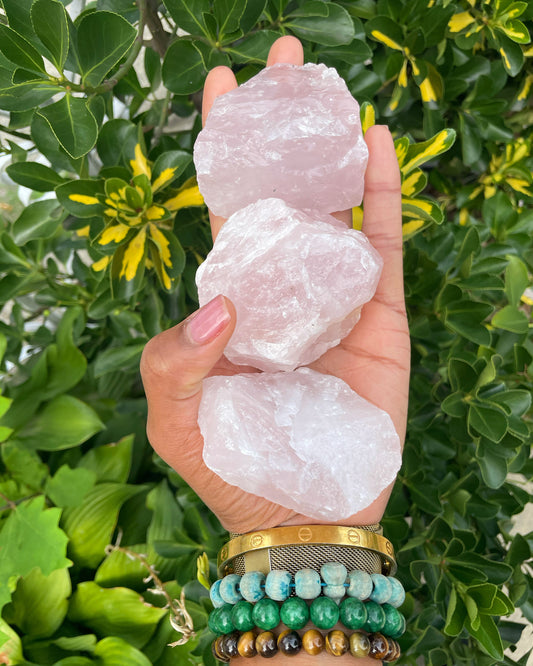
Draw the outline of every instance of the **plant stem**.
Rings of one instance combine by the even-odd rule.
[[[31,136],[6,127],[2,125],[0,125],[0,132],[3,132],[21,139],[27,140],[31,140]]]

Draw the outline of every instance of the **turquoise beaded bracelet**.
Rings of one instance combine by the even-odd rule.
[[[268,631],[282,624],[293,630],[303,629],[309,621],[318,629],[327,630],[332,629],[339,622],[350,630],[363,630],[370,633],[383,632],[392,638],[398,638],[405,632],[406,622],[401,612],[388,603],[380,605],[373,601],[363,602],[352,597],[347,597],[338,605],[334,600],[327,597],[316,597],[309,606],[304,599],[292,597],[280,604],[270,598],[263,598],[255,604],[242,600],[233,605],[225,604],[213,610],[209,615],[208,624],[213,633],[221,635],[230,633],[235,630],[249,631],[255,628]]]
[[[396,578],[376,573],[370,574],[360,570],[355,570],[348,573],[344,565],[336,561],[321,566],[320,575],[315,569],[302,569],[296,572],[293,580],[291,574],[284,570],[272,570],[266,576],[261,572],[255,571],[246,573],[242,576],[230,574],[216,581],[210,588],[210,597],[214,607],[220,607],[226,603],[234,604],[243,599],[254,603],[265,597],[278,601],[284,601],[291,595],[307,600],[315,599],[322,594],[327,597],[339,600],[345,595],[362,600],[369,599],[378,603],[388,603],[396,608],[402,605],[405,598],[405,592],[403,586]]]
[[[233,658],[239,656],[251,658],[257,655],[267,658],[273,657],[278,651],[288,656],[292,656],[299,653],[302,649],[310,655],[316,655],[324,650],[335,656],[341,656],[348,653],[356,658],[369,657],[389,663],[397,660],[401,655],[400,647],[396,640],[379,633],[366,634],[355,630],[350,636],[339,630],[332,630],[324,636],[318,631],[313,628],[304,633],[302,637],[294,630],[283,631],[277,638],[271,631],[260,632],[257,636],[253,631],[242,632],[234,631],[218,637],[213,643],[212,647],[215,658],[224,662],[228,662]]]

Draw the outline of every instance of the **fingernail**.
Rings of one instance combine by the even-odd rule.
[[[219,295],[213,299],[195,313],[186,323],[186,332],[193,343],[201,345],[209,343],[214,339],[225,329],[231,318],[231,316],[226,306],[223,296]]]

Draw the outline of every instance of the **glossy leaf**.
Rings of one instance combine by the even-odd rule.
[[[20,34],[8,26],[0,23],[0,52],[12,63],[26,70],[40,74],[47,74],[42,57],[35,47]]]
[[[56,232],[61,223],[60,210],[56,200],[50,199],[48,200],[35,202],[26,207],[13,224],[13,238],[18,245],[23,245],[31,240],[48,238]]]
[[[62,72],[68,54],[69,46],[69,36],[67,16],[66,11],[62,3],[57,0],[35,0],[31,7],[31,19],[34,31],[48,51],[51,55],[52,61],[59,72]]]
[[[110,634],[123,640],[135,648],[142,648],[151,637],[159,620],[166,614],[166,610],[146,605],[140,595],[128,588],[102,588],[92,582],[83,582],[78,585],[77,590],[72,598],[68,614],[71,621],[84,624],[89,627],[97,634],[105,636]]]
[[[209,13],[209,0],[164,0],[164,4],[178,27],[193,35],[206,35],[206,27],[203,15]]]
[[[78,51],[83,83],[87,86],[96,86],[101,83],[106,75],[127,53],[135,41],[136,32],[129,22],[117,14],[106,11],[97,11],[84,15],[78,26]]]
[[[38,114],[47,122],[62,148],[73,158],[78,158],[83,156],[93,148],[96,142],[98,134],[98,127],[95,119],[88,107],[86,101],[81,98],[76,98],[68,94],[59,100],[41,109]]]
[[[33,162],[17,162],[7,166],[6,171],[11,179],[18,184],[39,192],[45,192],[54,190],[57,185],[66,181],[57,172],[49,167],[39,163]]]
[[[72,469],[67,465],[63,465],[51,478],[47,479],[46,488],[46,494],[56,506],[63,508],[79,506],[82,502],[85,496],[94,485],[96,480],[96,474],[87,469],[83,468]]]
[[[79,464],[79,466],[95,473],[99,483],[104,482],[127,483],[132,463],[133,443],[134,438],[130,435],[122,439],[116,443],[109,444],[92,448],[84,455]]]
[[[286,17],[285,24],[297,37],[328,46],[333,46],[351,43],[355,36],[353,23],[347,11],[342,7],[334,3],[326,3],[321,0],[308,0],[301,5],[298,13],[294,12]]]
[[[164,84],[171,92],[182,95],[193,93],[197,91],[202,87],[205,76],[207,72],[205,63],[200,50],[196,46],[194,42],[186,39],[177,39],[169,48],[163,62],[162,73]]]

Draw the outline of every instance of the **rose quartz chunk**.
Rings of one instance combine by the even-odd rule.
[[[358,104],[335,69],[309,63],[303,66],[279,64],[265,69],[241,86],[217,98],[208,116],[205,127],[199,134],[193,151],[199,186],[207,204],[214,213],[227,217],[243,207],[260,199],[277,196],[298,209],[310,209],[329,213],[359,205],[362,199],[364,174],[369,153],[362,135]]]
[[[199,415],[199,424],[204,440],[203,458],[207,466],[228,483],[315,519],[341,520],[369,506],[388,485],[393,482],[401,464],[400,440],[388,414],[359,396],[343,380],[304,368],[288,373],[258,373],[211,377],[203,381],[203,392]]]
[[[234,303],[237,313],[237,325],[224,354],[235,364],[248,365],[267,371],[288,370],[312,362],[347,335],[358,320],[361,306],[373,297],[380,275],[383,260],[363,233],[349,228],[327,214],[313,215],[291,208],[279,199],[268,199],[256,202],[232,215],[221,228],[211,252],[198,269],[196,277],[200,305],[204,305],[218,294],[226,295]]]

